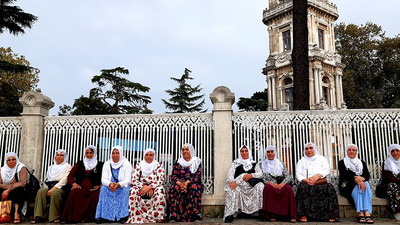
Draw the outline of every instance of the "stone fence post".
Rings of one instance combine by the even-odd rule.
[[[228,171],[232,161],[232,148],[233,144],[232,137],[232,112],[233,114],[232,106],[235,101],[235,95],[230,90],[230,89],[224,86],[219,86],[210,94],[210,98],[213,104],[214,137],[214,194],[208,198],[204,199],[206,205],[224,205],[225,201],[225,193],[224,188]]]
[[[39,92],[29,91],[24,93],[22,97],[19,100],[23,107],[23,112],[21,113],[22,119],[22,125],[20,151],[19,157],[21,161],[31,169],[35,169],[35,176],[39,178],[40,173],[42,168],[42,164],[44,137],[44,117],[48,115],[51,108],[55,105],[50,98],[46,96]]]

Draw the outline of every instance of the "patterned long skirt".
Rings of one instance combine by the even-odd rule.
[[[330,219],[338,220],[339,214],[338,201],[336,192],[332,184],[328,183],[329,184],[318,185],[312,186],[305,183],[302,183],[297,186],[296,198],[298,210],[298,217],[306,216],[310,220],[326,221]]]
[[[181,192],[178,185],[174,184],[170,186],[169,195],[170,218],[175,220],[178,222],[193,222],[201,217],[201,198],[202,190],[200,184],[191,184],[188,188],[188,193],[183,193]]]
[[[130,208],[128,221],[125,223],[154,223],[158,220],[162,220],[165,218],[166,198],[164,188],[161,186],[154,189],[153,197],[149,199],[143,199],[139,195],[140,189],[136,187],[132,187],[130,190],[129,199],[129,206]]]
[[[396,213],[400,211],[400,185],[396,183],[389,183],[387,189],[388,200],[388,204],[391,209],[394,212],[392,213]]]

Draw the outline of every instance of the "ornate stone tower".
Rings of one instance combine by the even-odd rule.
[[[346,106],[343,100],[342,79],[342,71],[345,65],[341,63],[341,56],[335,51],[334,24],[338,17],[338,12],[337,7],[328,0],[308,0],[308,4],[309,58],[309,67],[310,109],[344,109]],[[263,69],[263,73],[266,77],[268,88],[268,110],[292,110],[293,100],[293,75],[292,60],[291,56],[293,43],[293,33],[292,12],[293,0],[269,0],[269,8],[263,11],[263,23],[268,26],[270,54]]]

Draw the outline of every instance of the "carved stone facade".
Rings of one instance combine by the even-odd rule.
[[[328,0],[308,0],[308,20],[309,42],[309,77],[310,99],[310,109],[316,110],[321,109],[345,109],[346,107],[343,97],[342,78],[342,71],[345,65],[341,63],[341,56],[337,54],[335,49],[334,26],[338,16],[337,7]],[[263,73],[266,77],[268,88],[268,110],[285,110],[292,109],[293,99],[293,72],[292,61],[293,31],[292,14],[293,0],[269,0],[269,8],[263,11],[263,23],[268,26],[270,54],[263,69]]]

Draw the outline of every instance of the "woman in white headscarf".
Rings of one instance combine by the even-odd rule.
[[[161,222],[165,219],[166,200],[165,191],[163,186],[165,178],[164,166],[155,159],[155,151],[149,148],[144,151],[144,159],[137,163],[133,171],[132,180],[133,185],[130,189],[129,199],[130,214],[127,223],[150,223]]]
[[[224,189],[226,193],[226,197],[224,217],[224,222],[229,223],[240,213],[258,216],[263,204],[262,200],[264,185],[261,178],[262,172],[260,165],[255,162],[252,158],[251,151],[246,146],[242,146],[239,150],[239,157],[232,163],[227,175],[227,181]]]
[[[395,220],[400,221],[400,144],[393,144],[388,147],[388,157],[385,161],[383,166],[382,175],[382,183],[386,189],[386,193],[388,201],[388,204],[392,211],[395,215]]]
[[[201,199],[203,188],[201,177],[202,170],[201,165],[201,159],[196,156],[194,147],[190,144],[183,144],[181,156],[175,163],[174,162],[171,180],[171,184],[168,195],[169,195],[169,203],[170,211],[169,221],[186,222],[200,221],[202,219],[201,212]]]
[[[298,217],[300,217],[300,221],[305,222],[309,220],[314,220],[334,222],[337,221],[339,214],[337,194],[329,179],[330,171],[329,164],[325,157],[324,157],[319,154],[315,144],[311,143],[307,143],[304,147],[304,156],[299,161],[296,166],[296,178],[300,183],[297,187],[296,199],[298,210]]]
[[[66,151],[62,149],[60,149],[55,152],[54,164],[48,168],[47,177],[45,182],[45,186],[40,189],[39,190],[36,196],[34,211],[34,219],[31,223],[44,222],[48,219],[49,222],[59,222],[60,217],[62,213],[63,205],[68,190],[67,183],[67,178],[70,171],[72,167],[67,161],[68,159],[68,155]]]
[[[62,222],[74,223],[81,222],[94,222],[95,218],[96,208],[98,202],[101,184],[101,178],[103,166],[103,162],[99,162],[97,158],[97,147],[90,145],[84,149],[84,158],[76,163],[68,175],[68,182],[71,187],[71,191],[67,199],[66,204],[61,219]]]
[[[345,149],[345,158],[339,161],[338,165],[339,169],[339,190],[340,194],[348,199],[351,204],[355,207],[358,214],[358,223],[373,223],[373,220],[371,216],[372,210],[372,192],[369,183],[370,174],[367,167],[366,163],[358,158],[358,147],[354,144],[348,144]]]
[[[27,171],[26,166],[20,162],[16,153],[12,152],[8,152],[5,156],[4,165],[1,169],[0,184],[0,191],[2,194],[2,198],[9,200],[11,200],[14,207],[14,213],[13,217],[14,219],[14,223],[20,223],[21,221],[20,214],[21,216],[21,209],[23,205],[25,198],[24,200],[25,193],[24,189],[28,181],[29,175]]]
[[[265,150],[265,160],[259,164],[263,172],[262,177],[265,183],[263,194],[263,201],[262,216],[274,223],[277,217],[284,219],[290,220],[292,222],[296,222],[297,214],[297,209],[296,202],[293,191],[290,185],[292,182],[292,177],[283,163],[278,159],[277,154],[276,148],[273,146],[268,146]]]
[[[123,150],[121,146],[114,146],[112,149],[109,160],[104,163],[101,180],[102,186],[100,190],[99,200],[97,206],[95,218],[101,222],[107,222],[114,221],[125,222],[129,214],[129,190],[131,182],[132,167],[129,161],[123,156]]]

